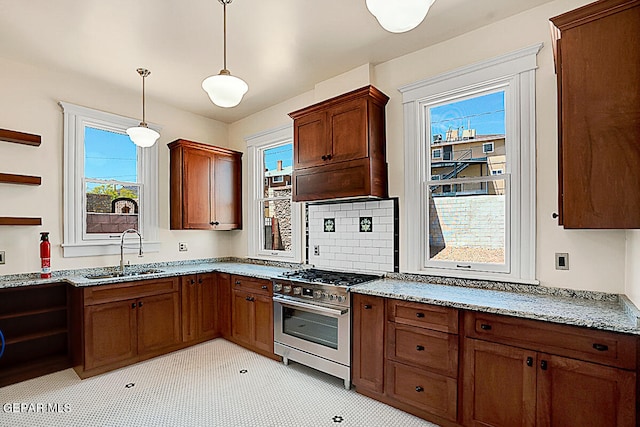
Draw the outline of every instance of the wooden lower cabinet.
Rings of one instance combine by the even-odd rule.
[[[352,383],[360,393],[365,390],[381,393],[384,391],[384,352],[380,346],[384,341],[385,309],[385,299],[381,297],[358,294],[354,294],[352,298],[353,315],[352,326],[353,347],[352,352]]]
[[[205,274],[190,275],[181,277],[181,302],[182,324],[182,342],[198,342],[207,340],[218,336],[218,289],[217,276],[213,273],[207,273]]]
[[[272,285],[270,281],[242,276],[232,275],[231,280],[232,285],[231,296],[231,340],[252,350],[272,358],[278,358],[273,352],[273,316]]]

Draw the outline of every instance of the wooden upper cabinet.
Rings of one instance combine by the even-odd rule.
[[[242,153],[226,149],[184,140],[176,140],[169,144],[170,152],[170,229],[196,229],[229,230],[242,228],[241,179],[241,159]]]
[[[294,112],[289,114],[294,120],[294,152],[293,201],[308,201],[352,197],[387,197],[387,178],[385,124],[385,106],[389,98],[371,85],[362,88]]]
[[[602,0],[550,19],[555,26],[559,114],[559,221],[565,228],[622,229],[640,227],[640,167],[640,50],[638,43],[634,41],[640,33],[640,0]]]

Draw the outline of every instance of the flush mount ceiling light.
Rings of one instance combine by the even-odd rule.
[[[160,134],[154,130],[149,128],[145,120],[145,78],[150,75],[150,71],[143,68],[139,68],[136,70],[142,78],[142,122],[136,127],[128,128],[126,131],[133,143],[138,146],[146,148],[152,146],[160,136]]]
[[[202,87],[207,93],[213,103],[218,106],[225,108],[235,107],[240,103],[244,95],[248,90],[248,84],[241,79],[232,75],[226,67],[226,6],[232,2],[232,0],[218,0],[223,6],[224,25],[223,29],[224,39],[224,57],[223,68],[218,75],[211,76],[205,79],[202,83]]]
[[[382,27],[386,30],[393,33],[400,33],[408,31],[418,26],[424,19],[435,0],[397,0],[393,1],[387,0],[366,0],[366,4],[368,9],[376,18]]]

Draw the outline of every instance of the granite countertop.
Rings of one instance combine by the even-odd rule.
[[[530,319],[640,335],[640,327],[635,307],[626,297],[612,294],[581,292],[579,296],[563,296],[554,294],[552,287],[549,293],[540,292],[542,287],[533,287],[530,292],[494,289],[478,288],[411,281],[400,279],[385,278],[353,287],[350,292],[386,297],[482,312],[507,315]]]
[[[348,288],[351,292],[419,302],[475,311],[492,313],[631,334],[640,335],[640,312],[624,295],[495,282],[441,278],[420,275],[388,273],[387,277]],[[77,287],[96,286],[117,283],[201,273],[218,272],[248,276],[265,279],[274,279],[284,272],[312,266],[297,264],[263,262],[255,260],[232,258],[211,259],[170,262],[128,266],[126,270],[133,273],[145,270],[161,270],[151,274],[135,274],[119,277],[90,279],[85,276],[116,272],[116,268],[92,268],[54,272],[50,279],[41,279],[37,273],[0,276],[0,288],[18,287],[65,282]]]

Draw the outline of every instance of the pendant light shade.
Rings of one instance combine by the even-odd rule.
[[[202,87],[207,93],[212,102],[219,107],[228,108],[237,106],[241,101],[244,95],[248,90],[248,84],[241,79],[232,75],[226,67],[226,6],[232,2],[232,0],[218,0],[223,6],[223,18],[224,22],[223,29],[224,51],[223,64],[223,68],[218,75],[214,75],[206,78],[202,83]]]
[[[386,30],[393,33],[400,33],[408,31],[418,26],[424,19],[435,0],[366,0],[366,4],[368,9],[376,18],[382,27]]]
[[[150,74],[150,70],[139,68],[136,70],[142,78],[143,83],[142,98],[142,122],[136,127],[128,128],[126,131],[133,143],[138,146],[145,148],[153,146],[153,145],[160,136],[160,134],[154,130],[149,128],[145,120],[145,78]]]

